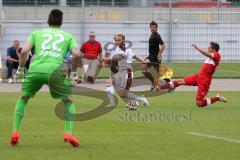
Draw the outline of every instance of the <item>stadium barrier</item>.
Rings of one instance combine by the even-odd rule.
[[[2,63],[1,52],[0,55],[0,82],[2,82],[2,74],[3,70],[2,72],[3,68]]]

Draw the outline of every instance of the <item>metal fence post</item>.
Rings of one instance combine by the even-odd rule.
[[[171,63],[172,59],[172,2],[173,1],[169,0],[169,27],[168,25],[169,33],[168,35],[169,43],[168,45],[169,51],[167,58],[168,57],[167,59],[168,63]]]
[[[84,12],[85,4],[85,0],[82,0],[81,7],[81,38],[80,42],[83,42],[84,40],[85,26],[85,10]]]
[[[2,5],[3,1],[1,0],[0,1],[0,41],[2,36],[3,36],[3,23],[2,25],[4,18],[5,20],[5,15]],[[1,47],[0,50],[1,52]]]
[[[37,3],[38,5],[37,0],[35,0],[34,3],[35,15],[35,20],[37,20]]]
[[[66,6],[67,2],[67,0],[60,0],[60,5],[62,6]]]
[[[2,5],[3,5],[3,1],[1,0],[0,1],[0,44],[4,44],[1,42],[3,42],[3,38],[2,40],[3,34],[3,26],[2,22],[5,18],[5,17]],[[2,60],[3,56],[2,58],[3,50],[3,45],[0,45],[0,82],[2,82],[2,68],[3,68],[2,64]]]
[[[84,12],[85,6],[85,0],[82,0],[81,7],[81,35],[80,44],[81,42],[80,46],[84,41],[84,37],[85,33],[84,35],[85,31],[85,10]],[[82,67],[81,72],[81,77],[82,83],[84,80],[84,75],[85,71],[84,73],[84,67]]]
[[[218,22],[221,22],[222,20],[222,0],[218,0]]]
[[[2,20],[2,13],[3,15],[2,6],[2,0],[0,0],[0,15],[1,13],[0,18],[0,24]]]
[[[115,6],[115,0],[112,0],[111,5],[114,6]]]

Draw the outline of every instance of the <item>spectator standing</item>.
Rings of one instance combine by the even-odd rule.
[[[102,49],[101,44],[97,41],[96,40],[96,35],[94,32],[90,32],[89,35],[89,40],[84,43],[83,44],[81,48],[81,52],[83,56],[83,69],[84,71],[83,80],[85,79],[88,81],[86,82],[94,83],[95,79],[96,79],[96,75],[100,68],[100,63],[102,63]]]

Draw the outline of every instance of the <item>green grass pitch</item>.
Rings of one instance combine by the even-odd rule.
[[[177,78],[184,77],[190,74],[194,73],[198,73],[201,67],[202,63],[168,63],[164,62],[162,63],[173,69],[174,72],[173,77],[173,78]],[[240,67],[240,63],[220,63],[220,64],[215,74],[214,73],[214,78],[240,78],[240,73],[239,69]],[[97,77],[100,78],[107,78],[109,77],[111,73],[108,68],[102,68]],[[134,77],[138,77],[143,75],[142,74],[140,70],[141,66],[140,65],[142,64],[138,64],[134,71]],[[81,76],[81,69],[79,69],[79,76]],[[4,68],[6,68],[5,66],[5,62],[3,62]],[[3,78],[6,78],[6,72],[5,75],[4,74]]]
[[[140,107],[138,111],[128,111],[123,102],[120,103],[120,106],[111,112],[99,118],[83,122],[75,122],[74,133],[81,142],[80,148],[74,148],[63,142],[63,122],[56,117],[54,111],[54,106],[58,101],[51,99],[49,93],[40,93],[33,99],[28,104],[22,126],[20,144],[15,147],[10,146],[9,142],[10,138],[14,108],[15,102],[21,93],[0,93],[0,104],[1,108],[0,117],[0,160],[7,160],[72,160],[76,159],[83,160],[135,160],[192,160],[240,160],[240,143],[231,142],[223,139],[216,139],[191,135],[186,132],[195,132],[220,137],[231,138],[235,140],[240,140],[240,121],[239,98],[240,92],[222,92],[229,100],[228,104],[217,103],[208,108],[197,108],[195,105],[195,92],[176,92],[172,96],[171,94],[149,98],[150,104],[149,108]],[[76,97],[77,100],[78,112],[83,112],[93,108],[101,101],[88,97]],[[180,120],[170,118],[156,119],[145,118],[136,119],[136,113],[147,116],[153,113],[162,113],[166,115],[185,115],[186,117]],[[213,96],[217,92],[211,92],[208,96]],[[133,115],[133,119],[128,118]]]

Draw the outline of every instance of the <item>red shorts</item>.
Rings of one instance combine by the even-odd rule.
[[[196,99],[198,101],[202,101],[207,94],[209,90],[211,83],[211,79],[213,78],[208,78],[208,77],[197,74],[193,74],[188,76],[184,78],[183,78],[185,82],[185,85],[194,86],[198,86],[198,89]]]

